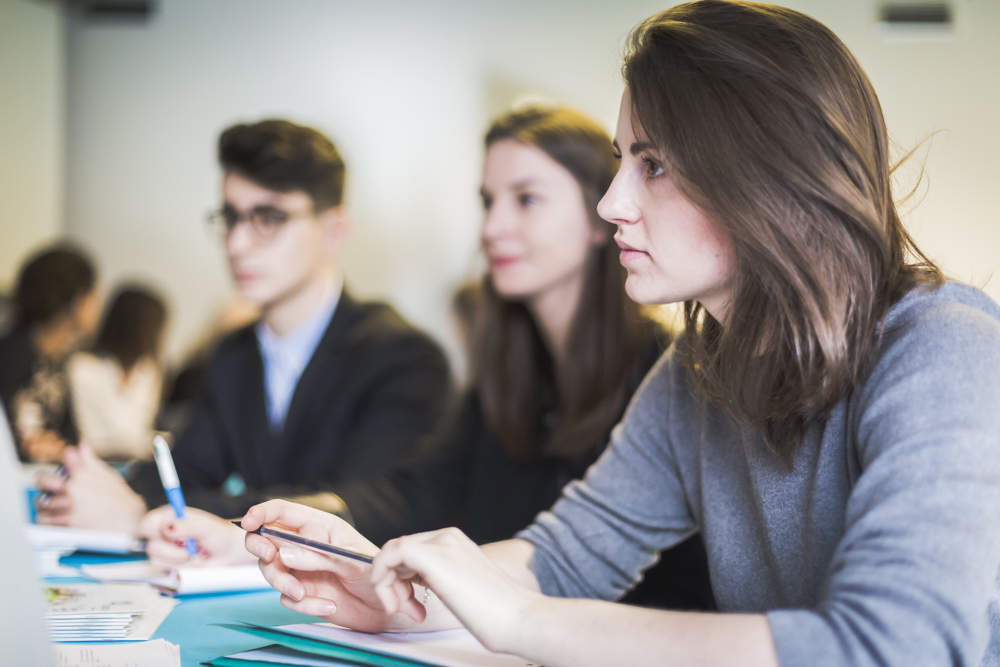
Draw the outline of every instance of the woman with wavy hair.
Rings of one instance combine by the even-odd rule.
[[[514,539],[480,548],[454,529],[403,537],[385,545],[369,569],[288,547],[248,534],[247,543],[286,605],[353,628],[427,630],[464,624],[490,649],[514,653],[546,665],[980,665],[1000,661],[997,585],[1000,551],[1000,308],[979,291],[944,279],[905,233],[893,201],[888,135],[875,92],[857,61],[830,30],[800,12],[769,5],[704,0],[672,7],[637,27],[623,68],[626,85],[615,137],[623,162],[598,211],[615,225],[630,296],[642,303],[685,302],[686,329],[647,377],[605,452],[581,482],[570,483],[557,503]],[[659,611],[607,604],[627,590],[661,550],[697,529],[704,537],[719,614]],[[274,501],[250,509],[243,527],[276,522],[314,538],[361,550],[374,549],[348,525],[298,506]]]

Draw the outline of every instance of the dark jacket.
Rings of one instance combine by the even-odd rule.
[[[449,400],[450,379],[446,361],[437,344],[413,328],[387,305],[356,302],[344,291],[328,327],[296,385],[281,434],[273,434],[268,427],[263,363],[253,325],[236,332],[221,343],[208,363],[203,391],[191,423],[179,438],[173,452],[176,469],[188,504],[225,517],[239,517],[251,506],[272,497],[292,497],[329,489],[332,484],[368,478],[384,473],[437,425]],[[147,465],[132,481],[151,507],[166,500],[153,468]],[[247,491],[233,497],[222,490],[225,480],[235,472],[244,479]]]
[[[399,464],[391,473],[367,482],[337,485],[332,489],[346,503],[358,531],[377,545],[401,535],[437,529],[449,525],[457,526],[479,545],[510,538],[533,521],[538,513],[552,506],[567,482],[580,478],[605,448],[610,434],[606,434],[591,450],[573,459],[539,456],[529,463],[515,463],[488,428],[475,390],[466,391],[456,415],[443,433],[425,443],[416,455]],[[640,586],[624,601],[677,609],[714,609],[714,603],[708,578],[707,557],[699,535],[662,554],[661,564],[647,571],[648,586]],[[632,378],[630,394],[634,392],[667,345],[666,335],[653,339],[638,362]],[[553,423],[550,410],[542,409],[538,421],[538,442],[543,443]]]

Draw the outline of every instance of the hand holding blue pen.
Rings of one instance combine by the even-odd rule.
[[[154,457],[168,500],[178,519],[184,519],[186,506],[168,444],[162,436],[158,435],[154,437]],[[192,558],[198,554],[198,548],[193,538],[187,538],[185,542],[187,552]]]

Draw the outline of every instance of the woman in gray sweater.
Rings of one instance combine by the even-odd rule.
[[[644,380],[603,456],[518,538],[479,548],[454,528],[388,542],[370,567],[285,546],[249,534],[247,544],[286,606],[353,628],[429,630],[464,624],[487,646],[548,665],[974,665],[1000,663],[997,581],[1000,551],[1000,308],[978,290],[946,282],[904,231],[893,203],[887,133],[875,93],[856,60],[827,28],[798,12],[773,6],[706,0],[673,7],[645,21],[633,32],[616,138],[622,165],[598,212],[616,225],[629,296],[642,303],[685,302],[686,330]],[[629,590],[664,549],[699,530],[705,540],[719,614],[654,611],[606,603]],[[273,500],[250,510],[243,526],[277,522],[314,538],[373,553],[374,545],[329,515]]]

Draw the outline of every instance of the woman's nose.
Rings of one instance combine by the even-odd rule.
[[[493,240],[509,232],[512,228],[512,217],[507,206],[500,202],[496,202],[485,212],[482,229],[482,237],[484,241]]]
[[[606,193],[597,206],[598,215],[604,220],[617,225],[633,223],[639,219],[638,210],[634,196],[630,189],[622,170],[619,170]]]

